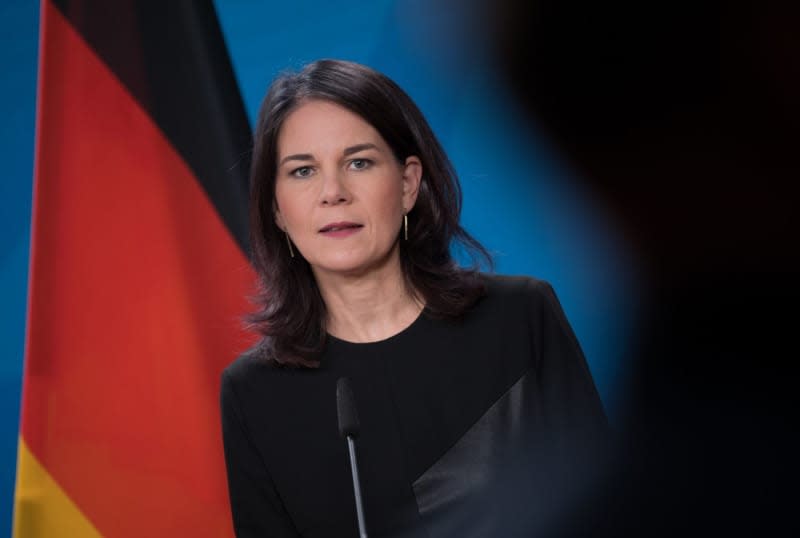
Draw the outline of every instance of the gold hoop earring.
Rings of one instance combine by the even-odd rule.
[[[408,213],[404,214],[404,238],[407,242],[408,240],[408,219],[407,214]]]
[[[295,257],[291,241],[288,235],[288,232],[285,232],[287,243],[291,258],[293,258]]]

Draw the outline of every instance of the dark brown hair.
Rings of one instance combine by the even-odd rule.
[[[284,121],[299,105],[310,100],[324,100],[340,105],[357,114],[378,131],[401,164],[409,156],[417,156],[421,161],[423,174],[415,207],[408,213],[408,240],[400,241],[400,257],[403,274],[409,291],[425,302],[427,315],[443,318],[459,318],[484,294],[484,286],[477,272],[478,264],[483,261],[491,268],[492,260],[487,251],[460,226],[461,190],[453,167],[421,112],[406,93],[388,77],[357,63],[333,60],[321,60],[308,65],[298,72],[281,75],[272,83],[262,104],[256,124],[250,181],[251,233],[254,265],[260,279],[260,291],[256,300],[259,310],[247,317],[252,327],[263,336],[257,350],[267,359],[285,365],[316,367],[325,341],[326,308],[309,265],[298,252],[291,258],[285,237],[274,220],[274,198],[277,169],[277,140]],[[465,269],[458,266],[450,254],[451,243],[457,244],[473,259],[473,268]]]

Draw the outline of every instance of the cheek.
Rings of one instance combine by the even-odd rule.
[[[402,218],[404,201],[401,188],[394,183],[381,190],[383,191],[378,194],[378,205],[380,213],[389,226],[390,229],[393,228],[395,223],[399,223]]]
[[[291,228],[296,221],[298,216],[301,212],[300,208],[301,204],[297,196],[294,196],[281,187],[276,187],[275,198],[276,206],[276,220],[281,227],[287,227]]]

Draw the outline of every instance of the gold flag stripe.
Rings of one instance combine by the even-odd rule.
[[[59,537],[82,538],[98,537],[102,536],[29,450],[23,438],[19,438],[13,531],[13,538],[48,538]]]

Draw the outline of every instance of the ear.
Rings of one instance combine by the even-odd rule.
[[[403,169],[403,204],[407,213],[414,207],[418,194],[423,172],[421,161],[417,156],[409,156],[405,161]]]

